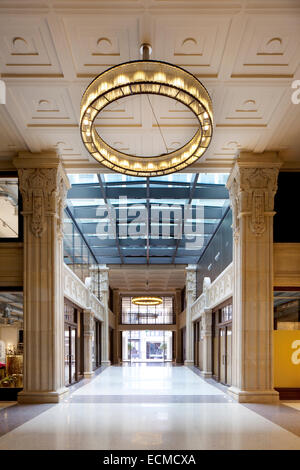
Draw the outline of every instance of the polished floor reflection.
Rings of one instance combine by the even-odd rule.
[[[134,367],[109,367],[91,380],[85,380],[80,386],[76,386],[62,403],[55,405],[18,405],[0,410],[0,449],[178,449],[300,449],[299,403],[290,403],[278,405],[242,405],[233,401],[222,388],[215,386],[212,381],[205,381],[188,367],[156,366],[149,367],[145,364]]]

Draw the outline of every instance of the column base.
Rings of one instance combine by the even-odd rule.
[[[55,403],[59,403],[65,396],[70,391],[66,388],[62,388],[57,391],[53,392],[50,391],[32,392],[21,391],[18,395],[18,403],[32,404]]]
[[[279,393],[273,389],[260,391],[260,390],[247,391],[241,390],[236,387],[230,387],[227,392],[236,400],[240,403],[275,403],[273,404],[279,403]]]
[[[101,366],[110,366],[111,365],[111,361],[109,360],[107,361],[101,361]]]
[[[94,376],[94,371],[90,372],[84,372],[83,376],[85,377],[83,378],[90,378]]]
[[[194,361],[192,360],[185,360],[184,363],[185,366],[189,366],[194,365]]]
[[[211,378],[212,376],[212,372],[204,371],[200,371],[200,375],[204,378]]]

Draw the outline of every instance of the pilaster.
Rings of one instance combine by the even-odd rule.
[[[102,338],[102,362],[101,360],[102,365],[110,365],[109,354],[109,308],[108,304],[109,298],[109,279],[108,275],[109,269],[106,265],[98,265],[99,276],[100,290],[100,300],[104,306],[104,319],[101,330]]]
[[[120,340],[119,322],[120,314],[119,310],[120,304],[120,296],[119,289],[113,289],[113,306],[112,306],[115,317],[114,341],[113,362],[118,365],[121,361]]]
[[[84,333],[83,331],[84,338],[84,377],[89,378],[94,375],[92,359],[92,352],[94,336],[94,316],[91,309],[84,309]]]
[[[194,364],[194,355],[193,332],[192,313],[191,308],[193,303],[196,299],[196,273],[197,265],[189,265],[186,269],[186,357],[184,363],[186,365],[190,365]]]
[[[202,331],[201,331],[203,363],[203,368],[201,374],[205,377],[212,377],[212,309],[206,309],[201,317],[202,321]]]
[[[277,188],[277,178],[281,163],[276,154],[269,152],[264,154],[256,154],[242,153],[238,156],[233,169],[227,183],[233,214],[233,230],[234,242],[233,257],[234,277],[233,300],[232,351],[232,386],[229,391],[239,402],[277,402],[278,394],[273,388],[273,360],[272,341],[273,319],[273,234],[274,198]]]
[[[33,154],[29,153],[21,153],[13,162],[18,171],[19,177],[19,185],[23,203],[24,231],[24,390],[19,394],[18,401],[24,403],[54,403],[60,401],[61,397],[67,390],[64,385],[64,335],[63,280],[63,253],[62,249],[63,229],[63,212],[67,190],[69,183],[58,156],[54,153]]]
[[[182,291],[179,287],[175,290],[174,305],[175,314],[176,322],[176,327],[175,348],[175,362],[178,363],[182,363],[182,359],[181,336],[181,332],[179,322],[179,316],[181,312],[182,306],[181,295],[182,297]]]

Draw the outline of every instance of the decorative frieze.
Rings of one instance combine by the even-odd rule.
[[[203,292],[195,301],[192,306],[192,321],[194,321],[201,317],[204,313],[206,309],[212,309],[226,300],[233,295],[233,267],[232,262],[211,284],[208,281],[209,278],[204,278],[203,288]]]
[[[64,295],[70,300],[76,304],[80,307],[84,309],[91,309],[97,319],[103,321],[104,315],[104,305],[94,294],[90,292],[89,288],[85,285],[67,265],[64,265]]]
[[[232,296],[233,290],[233,267],[231,263],[218,277],[211,285],[208,290],[208,308],[213,308],[226,300]]]

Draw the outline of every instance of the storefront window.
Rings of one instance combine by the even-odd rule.
[[[18,189],[18,177],[2,177],[1,175],[0,180],[0,239],[14,239],[19,238],[19,212]]]
[[[274,330],[300,330],[300,291],[274,291]]]
[[[83,374],[84,359],[83,354],[84,350],[83,341],[83,314],[82,310],[74,305],[66,299],[64,301],[64,353],[65,385],[68,386],[78,381],[82,378]]]
[[[139,306],[132,303],[132,297],[127,297],[123,296],[122,299],[122,311],[121,324],[173,324],[175,321],[175,316],[173,310],[173,297],[163,297],[163,303],[157,306]]]
[[[0,400],[15,399],[19,390],[23,388],[23,294],[19,292],[0,292]]]
[[[281,290],[274,291],[274,320],[273,343],[273,357],[274,385],[275,389],[279,391],[281,399],[294,397],[294,392],[298,398],[300,386],[300,368],[299,355],[300,333],[300,290]]]
[[[227,305],[221,309],[221,323],[229,321],[233,320],[232,319],[232,304],[228,305]]]
[[[214,379],[226,385],[231,385],[232,369],[232,354],[231,356],[232,348],[232,298],[224,304],[216,308],[213,312],[213,326],[212,344],[213,366],[213,375]]]

